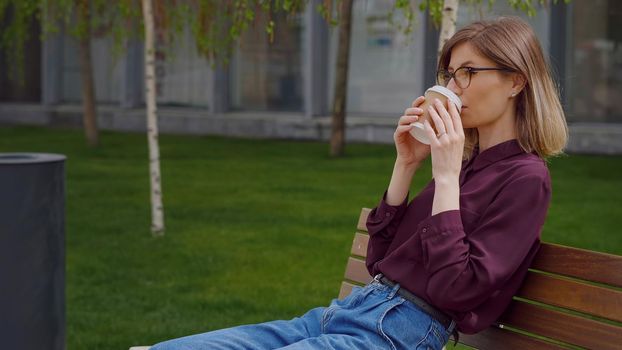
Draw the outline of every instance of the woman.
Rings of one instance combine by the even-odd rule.
[[[518,18],[501,18],[496,20],[476,22],[460,30],[444,45],[438,65],[439,82],[457,94],[464,104],[459,112],[451,102],[447,110],[438,100],[429,109],[437,134],[427,120],[424,125],[432,144],[428,146],[420,143],[409,134],[412,125],[424,112],[419,108],[425,97],[418,97],[400,119],[394,135],[397,155],[389,187],[379,205],[370,213],[367,224],[370,235],[367,265],[375,280],[363,288],[355,288],[351,295],[341,301],[334,300],[328,308],[316,308],[299,318],[238,327],[191,336],[158,344],[153,349],[441,349],[456,329],[465,333],[475,333],[491,325],[504,310],[519,287],[539,246],[539,237],[551,196],[551,185],[544,158],[561,153],[567,139],[567,126],[555,87],[538,41],[529,26]],[[433,180],[407,205],[408,189],[423,161],[431,155]]]

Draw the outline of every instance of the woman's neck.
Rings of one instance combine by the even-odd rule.
[[[479,151],[482,152],[489,148],[501,143],[517,138],[515,133],[510,133],[503,135],[484,133],[483,136],[480,129],[479,131]]]
[[[483,152],[487,149],[503,142],[517,138],[515,113],[510,113],[497,119],[494,123],[478,127],[478,134],[479,152]]]

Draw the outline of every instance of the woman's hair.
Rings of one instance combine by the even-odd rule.
[[[450,62],[452,49],[458,45],[466,42],[470,43],[479,54],[493,61],[502,68],[507,68],[522,75],[527,83],[516,99],[516,122],[518,142],[526,152],[536,152],[542,159],[562,153],[568,138],[568,129],[556,86],[538,40],[530,26],[519,17],[502,17],[489,21],[477,21],[457,31],[443,46],[437,69],[447,69]],[[464,157],[469,159],[478,140],[477,129],[465,129],[465,148]]]

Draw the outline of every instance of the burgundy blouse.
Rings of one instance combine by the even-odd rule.
[[[433,179],[408,205],[408,199],[398,206],[388,205],[383,198],[366,220],[370,238],[366,263],[371,275],[381,273],[449,315],[456,321],[458,329],[464,333],[475,333],[488,327],[500,316],[520,286],[539,247],[540,235],[551,197],[550,176],[545,162],[535,154],[524,152],[515,139],[494,146],[480,153],[476,149],[470,160],[463,163],[459,181],[460,189],[460,210],[445,211],[431,216],[435,184]]]

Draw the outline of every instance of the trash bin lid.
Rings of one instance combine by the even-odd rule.
[[[0,153],[0,165],[7,164],[23,164],[36,163],[57,162],[66,160],[66,156],[60,154],[42,153]]]

